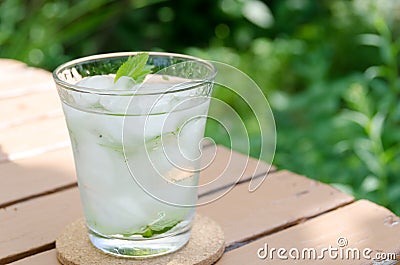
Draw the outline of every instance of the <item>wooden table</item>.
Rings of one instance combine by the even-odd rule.
[[[264,254],[263,248],[267,243],[268,248],[285,248],[288,252],[292,247],[301,251],[305,248],[321,248],[347,243],[347,247],[362,249],[369,248],[375,253],[400,253],[400,219],[387,209],[365,200],[358,200],[327,185],[290,172],[272,167],[267,178],[256,192],[248,192],[249,178],[265,176],[269,166],[223,147],[205,146],[204,151],[207,157],[217,154],[210,167],[201,174],[203,184],[224,171],[223,177],[198,195],[204,201],[220,196],[223,188],[235,182],[245,168],[238,184],[229,192],[214,202],[198,208],[198,212],[214,219],[222,226],[226,237],[226,252],[217,264],[279,264],[283,262],[302,264],[372,264],[372,260],[335,260],[327,255],[323,260],[307,259],[280,259],[275,252],[274,260],[258,258]],[[17,61],[2,59],[0,63],[0,245],[0,264],[58,264],[55,248],[55,239],[66,225],[82,216],[82,212],[73,164],[73,159],[66,128],[58,97],[50,73],[43,70],[28,67]]]

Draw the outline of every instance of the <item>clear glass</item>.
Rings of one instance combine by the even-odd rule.
[[[118,256],[143,258],[161,255],[177,250],[188,242],[197,199],[197,189],[200,166],[200,143],[204,136],[204,130],[213,82],[216,72],[212,64],[198,58],[176,54],[149,52],[148,64],[153,70],[142,83],[135,83],[128,79],[121,78],[122,88],[113,86],[114,75],[121,64],[137,53],[119,53],[91,56],[69,62],[58,67],[53,74],[64,112],[73,150],[79,188],[90,239],[94,246],[107,253]],[[85,85],[90,78],[92,85]],[[97,77],[102,81],[93,81]]]

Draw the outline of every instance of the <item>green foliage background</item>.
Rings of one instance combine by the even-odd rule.
[[[237,67],[254,79],[262,89],[270,103],[276,120],[278,140],[274,164],[281,168],[285,168],[334,185],[359,198],[367,198],[390,208],[400,215],[400,103],[399,59],[400,41],[400,0],[273,0],[263,2],[259,0],[197,0],[173,1],[151,0],[1,0],[0,5],[0,57],[19,59],[30,65],[52,70],[58,65],[68,60],[92,54],[120,51],[157,50],[190,54],[212,60],[224,62]],[[252,155],[257,155],[258,139],[252,127],[254,123],[250,117],[246,124],[251,135]],[[228,95],[217,95],[233,106],[246,117],[248,110]],[[220,143],[229,144],[217,128],[210,125],[206,132]]]

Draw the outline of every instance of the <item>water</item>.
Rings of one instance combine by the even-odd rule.
[[[134,108],[144,113],[156,102],[151,115],[122,115],[132,97],[98,97],[82,94],[74,95],[74,107],[63,103],[64,111],[73,149],[80,193],[87,224],[92,235],[98,240],[103,237],[118,240],[137,240],[146,238],[161,239],[169,235],[181,234],[189,229],[194,214],[197,198],[198,170],[200,166],[200,152],[199,145],[204,133],[205,119],[197,116],[207,114],[209,101],[204,99],[182,102],[189,95],[183,91],[180,96],[174,95],[167,95],[159,101],[146,97],[141,97],[137,104],[132,102]],[[92,84],[85,78],[83,83],[87,87],[98,87],[100,82],[105,89],[114,85],[108,81],[102,83],[102,78],[96,77]],[[124,80],[123,85],[132,86],[131,82]],[[118,254],[125,249],[116,251],[104,250]]]

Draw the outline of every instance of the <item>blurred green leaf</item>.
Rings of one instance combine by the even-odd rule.
[[[364,192],[371,192],[377,190],[379,187],[379,181],[376,176],[367,176],[362,183],[361,187]]]
[[[267,28],[271,27],[274,21],[273,16],[270,10],[267,5],[262,2],[258,0],[247,0],[249,1],[245,1],[242,8],[242,12],[243,16],[256,25],[262,28]]]
[[[368,45],[372,46],[379,47],[383,44],[384,40],[380,35],[374,34],[362,34],[358,36],[358,40],[360,44],[364,45]]]
[[[354,122],[359,125],[363,128],[365,128],[368,126],[369,122],[369,118],[364,114],[360,112],[349,110],[343,110],[341,114],[341,118],[349,120]]]
[[[368,131],[370,135],[370,138],[375,141],[380,141],[382,134],[385,118],[386,118],[384,114],[380,113],[377,113],[372,119],[368,127]]]
[[[364,139],[360,138],[360,139],[355,140],[354,146],[355,144],[354,150],[358,157],[363,161],[366,166],[371,172],[377,176],[381,176],[382,175],[384,170],[378,160],[376,156],[372,153],[373,146],[369,139],[364,138]]]
[[[353,188],[349,185],[344,184],[340,183],[331,183],[332,186],[341,191],[347,194],[352,195],[354,194],[354,192]]]
[[[366,77],[371,80],[375,78],[382,77],[388,77],[389,75],[389,69],[385,66],[371,66],[366,69],[365,74]]]
[[[101,14],[96,13],[92,15],[86,15],[84,21],[79,21],[79,20],[74,23],[64,25],[60,25],[63,34],[57,35],[55,41],[63,43],[63,42],[67,43],[71,42],[76,43],[76,41],[88,35],[99,27],[101,24],[115,16],[119,11],[117,6],[113,6],[112,8],[107,8],[104,12],[100,13]]]

